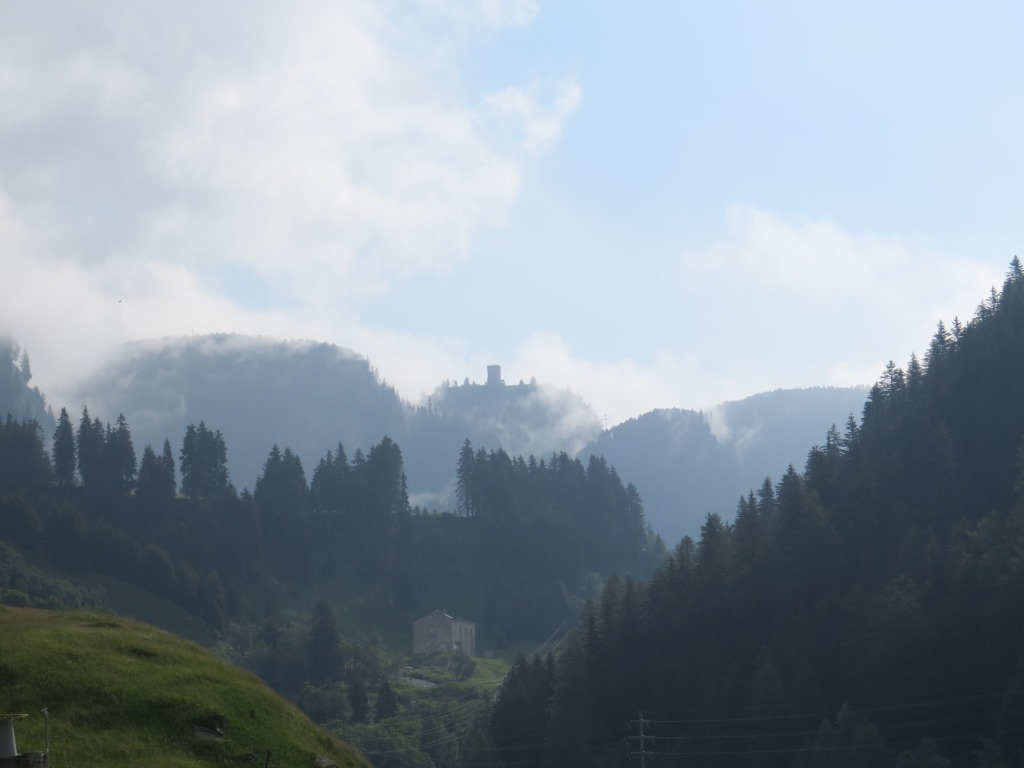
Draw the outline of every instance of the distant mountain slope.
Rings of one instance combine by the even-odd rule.
[[[31,713],[31,717],[15,725],[19,751],[43,751],[47,742],[41,710],[48,709],[50,724],[50,760],[52,765],[209,766],[264,765],[267,760],[272,766],[369,766],[358,754],[317,727],[308,718],[271,691],[260,679],[216,658],[198,646],[143,623],[96,612],[69,613],[0,607],[0,711]]]
[[[474,447],[542,458],[562,449],[582,456],[603,455],[624,480],[639,488],[649,522],[670,544],[685,534],[695,534],[708,510],[731,515],[739,495],[768,476],[779,477],[790,462],[801,468],[811,446],[822,441],[830,424],[843,425],[850,413],[860,416],[867,388],[780,390],[717,406],[707,413],[673,409],[647,413],[602,433],[596,412],[571,391],[535,383],[505,384],[496,365],[485,384],[443,382],[421,407],[402,400],[362,355],[327,343],[292,342],[233,335],[216,335],[127,344],[123,355],[79,389],[80,403],[67,405],[76,423],[83,405],[102,420],[112,422],[123,412],[129,423],[138,455],[148,443],[158,451],[167,437],[177,457],[187,425],[202,421],[225,435],[231,479],[238,488],[253,488],[272,446],[289,447],[301,458],[308,481],[321,458],[341,442],[350,456],[389,435],[401,447],[413,502],[426,507],[452,510],[455,469],[462,442],[469,437]]]
[[[34,419],[39,423],[47,437],[51,436],[55,425],[54,418],[47,406],[44,396],[37,387],[29,386],[32,378],[31,368],[27,352],[21,350],[12,339],[0,337],[0,420],[10,414],[15,420]]]
[[[414,502],[442,509],[453,509],[452,490],[459,449],[467,437],[476,447],[501,448],[514,455],[534,453],[541,456],[560,450],[575,451],[600,430],[597,415],[577,395],[532,383],[507,386],[498,378],[489,384],[440,385],[425,405],[417,406],[402,400],[361,355],[327,343],[288,342],[233,334],[169,339],[126,345],[123,355],[79,388],[80,403],[67,406],[76,422],[85,404],[92,415],[111,422],[122,412],[130,425],[137,454],[149,443],[158,451],[167,437],[177,457],[187,425],[205,421],[209,428],[223,432],[232,482],[239,488],[253,488],[272,446],[289,447],[301,458],[308,480],[320,459],[341,442],[350,456],[389,436],[400,445]]]
[[[427,476],[450,484],[454,474],[455,461],[465,439],[469,438],[476,449],[502,450],[512,456],[535,456],[541,459],[559,451],[574,453],[601,431],[598,414],[577,395],[568,390],[539,384],[535,381],[508,385],[500,378],[500,366],[490,366],[491,378],[484,384],[466,381],[462,385],[446,382],[436,388],[429,398],[427,407],[417,410],[402,448],[414,454],[415,469],[410,469],[410,481],[416,471],[428,462],[434,462]],[[440,498],[451,496],[449,487]]]
[[[571,638],[551,670],[517,661],[496,698],[489,727],[496,754],[528,765],[626,765],[628,747],[621,736],[640,725],[651,736],[648,756],[652,765],[863,766],[1019,766],[1023,757],[1024,548],[1024,267],[1015,256],[1001,291],[993,289],[968,324],[938,325],[922,359],[912,356],[903,369],[891,362],[868,394],[858,424],[828,434],[808,456],[803,473],[789,468],[772,487],[745,499],[731,525],[711,514],[695,540],[682,542],[646,585],[610,581],[578,636]]]
[[[580,455],[602,454],[626,481],[634,483],[640,490],[648,522],[671,545],[684,535],[695,536],[706,514],[713,511],[731,518],[740,495],[761,485],[766,476],[780,477],[790,463],[801,469],[811,447],[822,442],[831,423],[842,427],[851,413],[859,418],[868,390],[864,388],[811,388],[768,392],[717,406],[707,413],[677,409],[655,410],[620,424],[587,445]]]
[[[208,427],[222,431],[227,445],[231,479],[238,488],[252,488],[273,444],[290,447],[303,459],[308,477],[317,460],[342,440],[349,451],[378,441],[382,435],[403,432],[407,409],[394,390],[381,382],[367,360],[346,349],[323,343],[295,343],[232,335],[216,335],[127,344],[124,355],[82,387],[79,396],[92,415],[111,421],[123,412],[130,425],[138,454],[147,443],[158,450],[166,437],[177,455],[187,424],[205,421]]]

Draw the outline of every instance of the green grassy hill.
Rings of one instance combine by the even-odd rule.
[[[31,715],[16,726],[19,751],[42,751],[45,745],[43,707],[49,708],[51,765],[73,766],[157,766],[173,768],[196,766],[265,766],[285,766],[365,766],[369,764],[266,687],[261,680],[218,659],[196,645],[143,623],[95,612],[58,612],[0,606],[0,712],[19,712]]]

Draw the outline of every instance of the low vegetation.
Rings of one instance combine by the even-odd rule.
[[[145,624],[99,612],[60,612],[0,606],[0,711],[29,713],[30,717],[16,725],[18,746],[21,751],[43,751],[46,741],[44,708],[48,709],[50,753],[52,765],[187,767],[229,765],[312,766],[319,756],[321,765],[364,766],[368,764],[350,748],[320,728],[266,687],[260,679],[220,660],[198,646]]]

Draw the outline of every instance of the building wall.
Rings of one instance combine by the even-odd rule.
[[[440,611],[434,611],[414,623],[414,653],[427,655],[444,652],[450,649],[450,623],[452,619]]]
[[[413,653],[419,655],[426,655],[449,652],[459,647],[470,655],[475,655],[475,623],[454,619],[441,611],[436,610],[413,623]]]
[[[456,647],[460,648],[466,653],[471,656],[475,655],[476,650],[475,645],[475,623],[471,622],[455,620],[452,626],[453,638],[453,642]]]

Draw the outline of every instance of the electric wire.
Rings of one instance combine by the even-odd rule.
[[[834,714],[821,712],[819,707],[785,715],[755,714],[765,707],[749,707],[738,710],[748,715],[727,717],[664,717],[676,713],[664,710],[644,712],[644,723],[657,730],[666,727],[701,727],[723,725],[730,726],[730,733],[647,733],[642,737],[655,745],[644,751],[647,757],[706,757],[793,753],[799,749],[820,752],[853,749],[883,748],[889,750],[914,747],[920,743],[921,736],[889,739],[882,745],[817,745],[812,742],[821,728],[736,732],[741,726],[815,718],[830,719]],[[978,728],[981,722],[990,721],[994,714],[989,708],[1004,692],[1003,686],[989,683],[965,683],[951,686],[934,687],[857,699],[857,704],[874,702],[874,706],[853,708],[857,717],[903,713],[953,706],[980,705],[979,710],[931,717],[901,718],[887,724],[886,730],[894,735],[911,729],[919,733],[942,726],[969,725],[955,732],[928,737],[934,742],[962,741],[1016,732],[1020,729]],[[472,764],[474,768],[556,765],[571,757],[578,756],[580,747],[589,752],[606,750],[629,738],[629,723],[622,722],[611,726],[592,726],[558,740],[545,733],[523,734],[516,746],[492,748],[498,762]],[[413,750],[423,751],[456,738],[457,725],[450,723],[434,732],[446,731],[444,737],[405,749],[366,753],[370,755],[392,754]],[[769,739],[804,740],[801,747],[763,748],[748,742]],[[673,744],[716,741],[724,746],[719,748],[672,749]],[[471,707],[482,699],[470,696],[471,700],[456,707],[452,712]],[[1022,716],[1024,710],[1003,710],[1002,716]],[[518,760],[514,756],[531,751],[540,753],[533,757]],[[458,718],[455,723],[472,722],[475,713],[467,718]],[[696,714],[696,709],[683,711]]]

